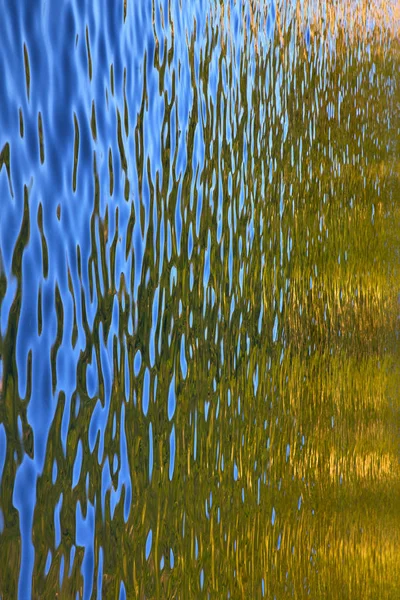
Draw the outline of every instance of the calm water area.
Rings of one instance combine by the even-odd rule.
[[[395,9],[376,7],[374,2],[315,0],[139,1],[19,0],[1,7],[0,33],[0,599],[232,599],[399,600],[400,591],[400,44]]]

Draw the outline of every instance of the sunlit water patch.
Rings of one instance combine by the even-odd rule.
[[[258,598],[397,599],[400,593],[399,348],[399,138],[399,52],[394,5],[383,10],[373,3],[251,2],[135,3],[123,0],[85,8],[80,2],[20,2],[2,11],[0,63],[0,552],[0,596],[4,598]]]

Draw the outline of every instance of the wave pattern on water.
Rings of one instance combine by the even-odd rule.
[[[2,11],[0,65],[0,552],[0,596],[4,598],[178,598],[398,598],[400,575],[400,475],[398,455],[399,247],[399,44],[394,34],[394,12],[386,23],[365,1],[339,13],[330,1],[312,2],[179,2],[31,2],[23,0]]]

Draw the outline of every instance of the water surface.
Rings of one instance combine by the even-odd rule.
[[[204,0],[186,7],[177,2],[141,3],[20,2],[2,11],[0,65],[0,528],[0,596],[6,598],[259,598],[396,599],[400,594],[399,345],[399,43],[388,23],[363,5],[341,14],[325,2],[317,10],[307,3],[220,3]]]

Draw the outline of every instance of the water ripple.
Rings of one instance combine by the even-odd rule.
[[[0,67],[0,553],[7,559],[0,568],[0,597],[9,598],[81,597],[86,598],[264,597],[395,598],[398,594],[398,406],[398,222],[399,43],[396,39],[394,4],[380,10],[365,3],[261,2],[134,3],[127,0],[87,6],[79,2],[38,3],[23,0],[2,12]]]

